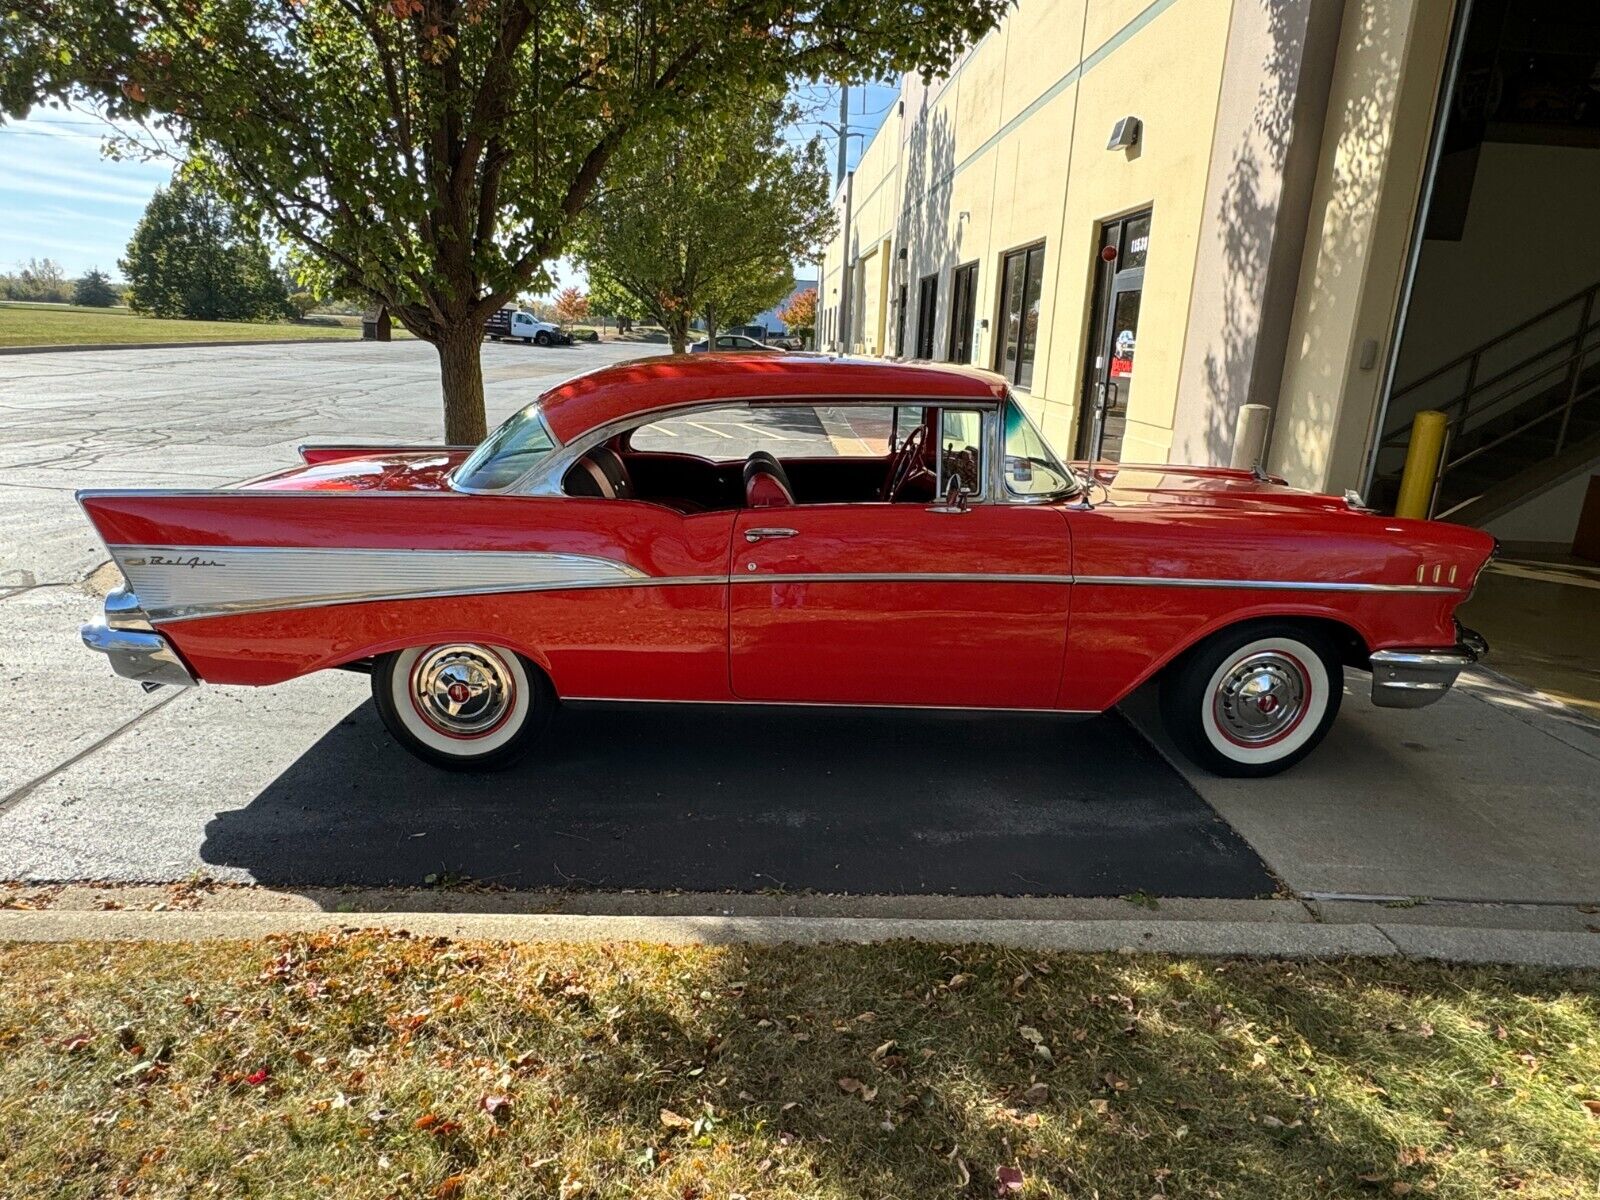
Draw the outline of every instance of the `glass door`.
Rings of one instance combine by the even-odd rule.
[[[952,288],[952,308],[948,360],[953,363],[972,363],[976,307],[977,262],[973,262],[957,268],[953,273]]]
[[[1120,461],[1133,385],[1138,323],[1151,220],[1149,211],[1103,224],[1097,254],[1096,284],[1084,394],[1081,405],[1076,455],[1079,459]]]
[[[915,355],[916,359],[931,360],[933,355],[938,285],[938,276],[937,273],[923,277],[920,282],[917,321],[917,337]]]

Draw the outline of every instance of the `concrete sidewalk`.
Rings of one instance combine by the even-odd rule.
[[[1325,742],[1308,760],[1280,776],[1263,780],[1220,779],[1196,770],[1176,752],[1161,730],[1153,693],[1139,694],[1124,710],[1191,784],[1260,855],[1287,888],[1302,898],[1423,898],[1474,902],[1600,904],[1600,725],[1520,683],[1477,669],[1463,676],[1449,696],[1417,712],[1381,709],[1371,705],[1369,675],[1348,671],[1342,711]]]
[[[510,941],[640,941],[679,944],[870,942],[897,939],[944,943],[981,942],[1024,949],[1305,959],[1351,956],[1600,969],[1600,917],[1576,907],[1424,904],[1405,906],[1367,902],[1304,903],[1296,900],[1091,900],[1026,898],[763,896],[724,894],[643,895],[426,891],[403,889],[297,891],[182,885],[173,886],[8,888],[0,902],[13,907],[0,912],[0,940],[36,942],[79,940],[206,940],[366,928],[399,930],[427,936]]]

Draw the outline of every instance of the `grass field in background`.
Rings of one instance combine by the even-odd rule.
[[[501,945],[369,934],[332,934],[245,943],[13,945],[0,948],[0,1147],[7,1195],[187,1195],[694,1200],[834,1198],[1185,1197],[1592,1197],[1600,1177],[1600,992],[1595,975],[1359,960],[1317,964],[1029,953],[971,946],[714,947]]]
[[[359,337],[360,323],[357,317],[318,316],[306,323],[251,323],[152,318],[134,314],[125,308],[104,308],[0,302],[0,346],[28,346],[248,340],[296,340],[306,338],[350,339]]]

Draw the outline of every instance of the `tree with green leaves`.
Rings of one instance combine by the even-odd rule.
[[[795,113],[779,94],[739,98],[697,121],[635,143],[617,153],[588,213],[580,252],[593,280],[626,292],[666,329],[675,352],[684,352],[691,319],[703,316],[711,338],[719,327],[739,322],[780,301],[793,286],[792,262],[810,256],[831,234],[835,221],[828,195],[828,177],[819,142],[794,148],[783,135]]]
[[[92,268],[75,282],[73,288],[73,303],[80,306],[95,307],[109,307],[118,303],[119,295],[107,275],[97,268]]]
[[[256,320],[281,318],[289,314],[286,289],[257,230],[239,218],[219,195],[181,175],[153,194],[119,265],[129,283],[129,305],[134,311],[158,316],[210,320]]]
[[[602,174],[618,151],[697,122],[735,86],[783,88],[790,77],[880,77],[909,68],[943,71],[1010,8],[1008,0],[586,0],[10,0],[0,28],[0,112],[23,113],[44,100],[92,100],[113,118],[140,121],[181,144],[227,198],[313,252],[340,292],[369,294],[440,353],[447,440],[473,442],[484,436],[480,342],[483,320],[518,292],[549,287],[547,265],[563,251]]]

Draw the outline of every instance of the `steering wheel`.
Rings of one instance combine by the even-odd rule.
[[[910,432],[892,459],[878,498],[883,502],[894,502],[907,484],[913,479],[929,473],[922,463],[922,449],[927,437],[927,425],[918,426]]]

